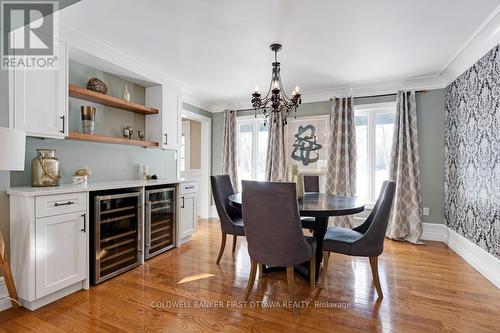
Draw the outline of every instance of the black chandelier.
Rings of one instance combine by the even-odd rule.
[[[264,126],[265,125],[269,116],[273,113],[282,113],[282,124],[287,125],[287,119],[292,112],[294,113],[294,117],[296,117],[297,108],[301,103],[301,96],[299,92],[299,87],[297,86],[292,93],[291,99],[287,96],[284,90],[280,74],[280,62],[277,61],[277,54],[281,49],[283,45],[275,43],[270,46],[271,50],[275,53],[275,60],[272,64],[272,75],[269,89],[265,97],[261,99],[261,95],[258,91],[258,87],[255,88],[255,91],[252,95],[252,106],[254,110],[255,117],[260,109],[265,118]],[[273,117],[274,121],[275,124],[277,117]],[[266,109],[271,108],[271,111]]]

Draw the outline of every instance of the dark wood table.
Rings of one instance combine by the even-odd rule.
[[[315,217],[315,221],[313,235],[317,242],[316,253],[316,280],[319,276],[319,268],[322,261],[322,245],[324,236],[328,226],[328,218],[331,216],[338,216],[351,215],[364,211],[364,205],[354,198],[341,196],[314,193],[304,194],[304,199],[298,201],[298,207],[301,216]],[[229,204],[236,208],[241,208],[241,201],[242,203],[241,193],[237,193],[229,197]],[[308,279],[309,273],[308,265],[296,266],[296,270]]]

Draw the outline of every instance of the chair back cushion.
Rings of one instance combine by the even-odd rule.
[[[300,222],[297,200],[295,183],[242,181],[242,210],[245,232],[248,244],[248,251],[251,258],[260,263],[273,266],[288,267],[308,261],[313,256],[311,247],[304,238]]]
[[[229,175],[219,175],[215,176],[211,176],[211,181],[212,191],[216,208],[218,213],[221,224],[222,231],[226,233],[232,233],[234,226],[232,219],[241,218],[241,214],[240,210],[229,205],[229,201],[228,197],[234,193],[233,187],[230,179]]]
[[[395,181],[387,181],[383,190],[380,194],[379,200],[377,200],[376,211],[372,221],[363,236],[359,241],[355,242],[354,246],[359,250],[361,249],[365,256],[379,256],[383,251],[383,247],[386,231],[393,202],[396,186]]]
[[[309,193],[319,193],[319,176],[311,175],[305,175],[303,176],[304,184],[304,192]]]

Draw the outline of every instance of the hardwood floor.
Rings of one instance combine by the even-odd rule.
[[[11,332],[211,332],[400,332],[500,332],[500,291],[442,243],[432,242],[419,246],[385,240],[385,251],[379,258],[379,272],[384,298],[379,302],[372,281],[369,258],[354,258],[331,253],[326,286],[311,295],[308,282],[296,275],[295,286],[298,299],[311,302],[309,307],[300,309],[300,315],[294,316],[292,308],[252,307],[256,301],[276,302],[283,301],[282,305],[289,305],[285,271],[265,274],[262,279],[256,281],[246,308],[239,302],[228,308],[227,303],[242,301],[250,269],[250,263],[244,239],[240,236],[234,255],[228,243],[219,267],[215,263],[220,243],[221,233],[217,220],[201,220],[197,233],[189,244],[150,260],[144,265],[88,290],[78,292],[33,312],[23,309],[11,309],[0,313],[0,330]],[[200,308],[203,301],[210,302],[211,308]],[[313,307],[317,301],[323,307]]]

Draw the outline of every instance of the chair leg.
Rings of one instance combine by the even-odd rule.
[[[218,265],[220,261],[224,251],[225,247],[227,234],[226,233],[222,233],[222,237],[221,244],[218,256],[216,262],[217,266]]]
[[[237,235],[233,235],[233,241],[232,252],[234,253],[236,248],[237,240]]]
[[[327,274],[329,258],[330,256],[330,252],[328,251],[323,251],[323,263],[322,268],[320,285],[323,287],[325,286]]]
[[[287,266],[287,280],[288,288],[291,300],[294,302],[294,314],[298,314],[298,308],[297,308],[295,303],[296,299],[295,287],[294,278],[294,268],[293,266],[289,266],[288,268]]]
[[[253,287],[256,275],[257,265],[257,263],[253,260],[251,260],[251,269],[247,286],[245,293],[244,300],[246,301],[248,300]]]
[[[380,283],[378,271],[378,257],[370,257],[369,259],[372,272],[373,279],[375,287],[377,291],[379,298],[383,298],[383,295]]]
[[[263,274],[264,265],[261,263],[258,264],[259,275],[259,279],[262,278]]]
[[[315,289],[316,285],[316,266],[315,262],[316,262],[315,254],[314,253],[310,260],[310,289],[313,290]]]

